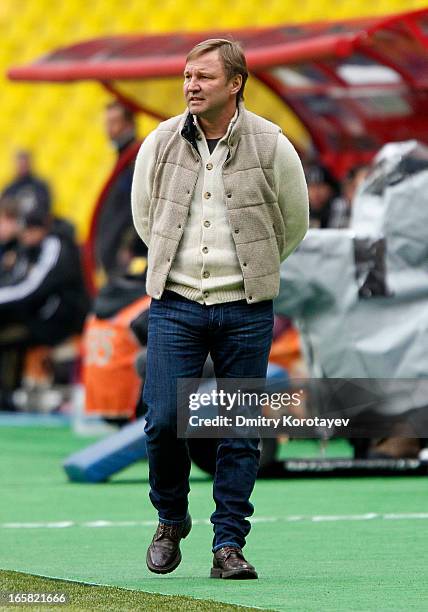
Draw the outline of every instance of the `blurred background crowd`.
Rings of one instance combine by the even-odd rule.
[[[32,371],[44,370],[36,364],[41,354],[54,355],[53,351],[32,350],[36,347],[54,347],[74,339],[82,333],[86,316],[98,301],[105,300],[106,291],[122,277],[135,278],[137,289],[131,291],[132,297],[144,294],[144,279],[146,248],[134,231],[130,217],[130,198],[133,164],[129,165],[121,174],[120,189],[113,185],[108,197],[115,200],[118,213],[124,216],[125,232],[108,243],[108,226],[99,233],[106,236],[107,244],[103,244],[106,253],[105,266],[109,276],[103,278],[101,294],[90,295],[85,283],[84,274],[75,227],[71,221],[54,213],[52,203],[52,186],[35,172],[31,150],[17,150],[14,156],[15,173],[11,181],[5,185],[0,198],[0,347],[1,409],[16,409],[12,401],[13,391],[21,387],[24,375],[31,379]],[[321,164],[309,163],[305,166],[311,209],[310,226],[316,228],[347,228],[349,223],[353,194],[368,170],[366,166],[351,168],[342,181],[335,179],[329,170]],[[110,101],[104,110],[106,135],[117,150],[119,158],[137,139],[134,114],[118,101]],[[64,380],[71,383],[78,373],[72,369]],[[123,297],[122,307],[129,303],[122,285],[118,291]],[[277,329],[288,326],[278,317]],[[105,223],[112,223],[111,216]]]
[[[262,7],[257,0],[236,3],[220,10],[217,2],[201,2],[196,9],[188,0],[164,3],[161,9],[151,1],[130,0],[126,4],[97,0],[88,5],[76,0],[58,5],[53,16],[48,0],[15,2],[4,0],[0,9],[2,102],[0,128],[2,153],[0,211],[0,410],[10,411],[44,409],[20,400],[19,389],[85,383],[87,390],[87,411],[101,414],[107,419],[125,422],[141,412],[139,391],[144,373],[144,359],[141,355],[147,329],[144,277],[147,251],[132,227],[130,206],[133,160],[142,138],[157,125],[156,118],[118,100],[95,82],[80,81],[67,84],[11,82],[5,74],[12,66],[29,62],[59,47],[100,36],[140,33],[147,34],[181,31],[206,31],[213,27],[227,30],[380,15],[424,7],[426,3],[418,0],[383,0],[375,5],[364,0],[295,3],[272,0]],[[248,107],[279,123],[301,154],[308,184],[312,229],[345,229],[349,226],[354,196],[369,170],[368,162],[349,165],[344,174],[322,163],[306,131],[291,112],[264,92],[249,88]],[[118,390],[123,406],[116,405],[113,392],[97,400],[97,389],[103,386],[95,369],[106,361],[106,341],[112,328],[122,333],[128,366],[128,388],[138,389],[125,398],[124,387]],[[307,375],[297,332],[289,319],[277,315],[271,361],[287,369],[292,376]],[[152,78],[144,91],[149,101],[154,98],[167,115],[182,111],[179,79],[173,85],[177,97],[171,101],[171,89]],[[87,239],[97,214],[96,267],[94,278],[89,278],[81,248]],[[132,366],[140,354],[137,378]],[[131,336],[128,324],[138,318]],[[133,317],[137,303],[141,316]],[[53,409],[62,410],[61,401]]]

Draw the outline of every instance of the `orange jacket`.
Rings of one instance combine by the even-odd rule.
[[[269,357],[270,362],[278,364],[288,370],[292,369],[294,364],[301,358],[300,340],[298,331],[293,327],[289,327],[275,340],[273,341],[271,351]]]
[[[144,310],[148,308],[150,303],[150,297],[144,296],[123,309],[116,315],[108,319],[99,319],[93,314],[88,317],[85,326],[83,342],[83,380],[86,398],[85,407],[86,412],[112,418],[133,418],[141,390],[141,380],[136,371],[134,363],[138,353],[141,348],[129,327],[130,323]]]

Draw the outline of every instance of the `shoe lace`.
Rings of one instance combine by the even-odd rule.
[[[164,537],[169,538],[173,540],[178,539],[180,529],[178,525],[170,524],[160,523],[157,530],[156,539],[160,539]]]
[[[244,560],[244,558],[241,550],[237,547],[224,546],[222,549],[225,559],[227,559],[232,555],[240,559]]]

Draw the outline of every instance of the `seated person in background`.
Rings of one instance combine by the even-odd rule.
[[[36,206],[46,214],[50,213],[51,205],[51,196],[48,184],[35,175],[32,166],[31,152],[25,150],[21,150],[16,153],[15,160],[16,172],[15,177],[3,190],[2,196],[9,196],[15,198],[21,206],[26,207]]]
[[[8,350],[22,351],[30,346],[41,345],[54,346],[71,336],[82,331],[84,320],[89,308],[89,301],[84,284],[81,268],[78,247],[71,238],[68,227],[66,231],[61,231],[61,223],[57,223],[60,231],[56,231],[49,215],[43,209],[35,205],[26,210],[22,217],[16,261],[5,282],[0,284],[0,388],[11,390],[17,381],[17,376],[12,377],[13,383],[6,384],[1,375],[7,368]]]
[[[19,206],[18,202],[14,199],[6,196],[0,199],[0,283],[5,282],[8,275],[16,262],[18,243],[18,237],[20,229]]]
[[[313,164],[305,167],[305,174],[308,187],[308,191],[310,210],[310,217],[309,222],[311,228],[325,228],[329,227],[329,222],[332,202],[338,194],[338,184],[327,168],[320,165]]]
[[[370,167],[363,165],[359,165],[351,168],[347,173],[342,183],[341,191],[341,195],[335,198],[331,205],[330,218],[329,216],[328,227],[333,228],[341,229],[349,227],[352,209],[352,201],[359,186],[365,178]]]

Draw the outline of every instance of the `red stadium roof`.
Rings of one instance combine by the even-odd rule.
[[[250,70],[254,77],[265,84],[293,111],[308,130],[323,160],[341,174],[351,162],[365,160],[386,141],[417,138],[428,143],[428,8],[389,17],[297,25],[286,25],[273,28],[237,30],[232,33],[217,31],[150,36],[136,35],[99,38],[59,49],[28,65],[12,68],[7,75],[14,80],[66,82],[85,79],[96,79],[132,106],[160,118],[165,116],[163,109],[147,108],[141,98],[121,94],[116,80],[168,79],[182,74],[186,54],[194,44],[205,38],[232,36],[243,44]]]

